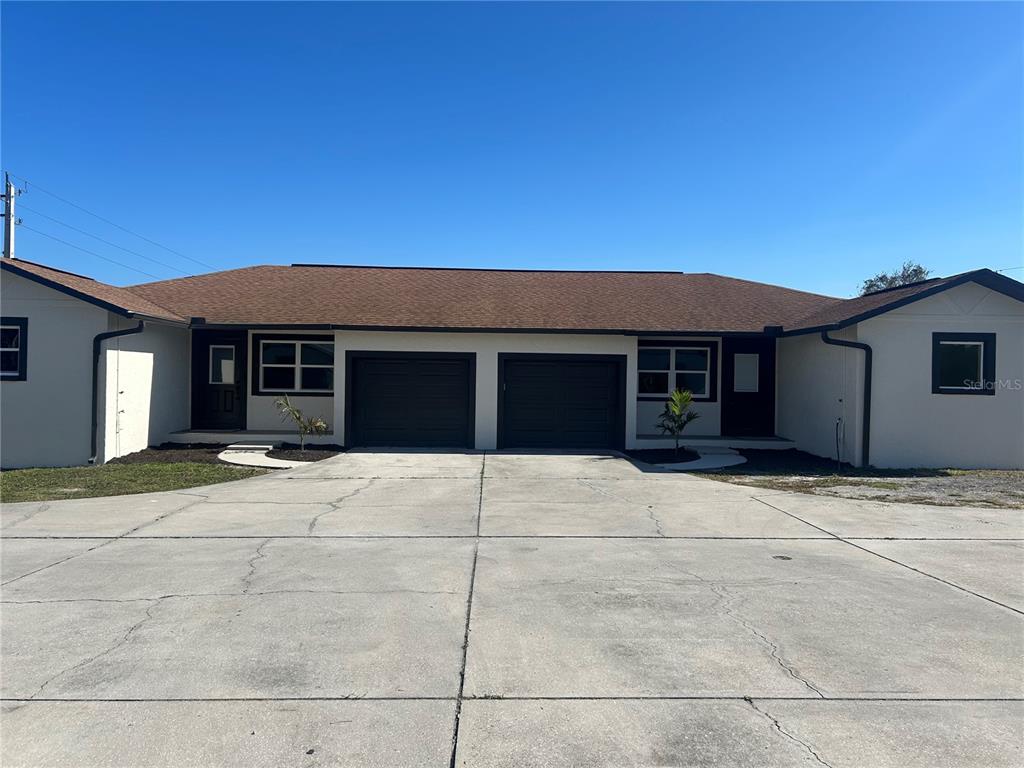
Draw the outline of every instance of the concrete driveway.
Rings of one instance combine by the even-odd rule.
[[[613,456],[353,452],[299,470],[206,488],[127,497],[6,505],[2,513],[2,761],[12,766],[629,766],[1020,766],[1024,761],[1024,525],[1021,511],[890,505],[778,493],[650,471]]]

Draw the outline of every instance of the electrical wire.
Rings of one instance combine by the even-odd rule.
[[[127,264],[109,258],[103,255],[82,247],[37,229],[21,224],[20,228],[33,232],[70,247],[122,267],[139,273],[157,280],[161,280],[162,278]]]
[[[19,204],[19,210],[25,210],[54,222],[74,231],[92,238],[111,247],[117,248],[125,252],[154,263],[189,277],[191,274],[172,265],[153,258],[133,250],[124,247],[69,224],[32,208],[23,204]]]
[[[179,252],[151,239],[126,228],[44,188],[20,175],[14,173],[8,170],[9,174],[38,190],[64,203],[80,210],[106,223],[131,235],[178,256],[210,269],[217,269],[217,267]]]

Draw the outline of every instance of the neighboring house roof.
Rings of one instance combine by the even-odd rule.
[[[1024,284],[988,269],[980,269],[943,278],[935,278],[891,289],[887,289],[850,299],[838,300],[811,313],[786,327],[787,334],[822,330],[834,330],[848,326],[968,282],[974,282],[1020,301],[1024,301]]]
[[[182,315],[202,317],[207,324],[326,325],[348,328],[495,330],[670,332],[761,332],[768,325],[784,325],[837,301],[833,298],[775,286],[703,273],[645,272],[548,271],[296,265],[290,266],[261,266],[132,286],[130,290]]]
[[[185,322],[185,317],[180,316],[127,289],[113,286],[79,275],[19,259],[5,259],[0,260],[0,267],[5,270],[118,314],[125,316],[137,316],[177,322]]]

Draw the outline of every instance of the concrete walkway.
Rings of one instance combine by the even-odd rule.
[[[272,449],[272,445],[261,446],[257,445],[233,445],[218,454],[217,458],[228,463],[239,465],[271,469],[292,469],[305,466],[308,462],[286,460],[267,456],[268,452]]]
[[[1020,511],[880,504],[770,492],[644,468],[613,456],[351,452],[313,465],[213,487],[127,497],[5,505],[0,516],[3,681],[1,764],[11,766],[513,766],[980,766],[1021,766],[1024,680],[1024,522]]]

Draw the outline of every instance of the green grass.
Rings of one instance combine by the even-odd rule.
[[[179,463],[111,464],[95,467],[39,468],[0,471],[0,500],[9,503],[27,501],[39,501],[121,495],[181,489],[247,478],[262,474],[266,470],[217,464],[183,462]]]

